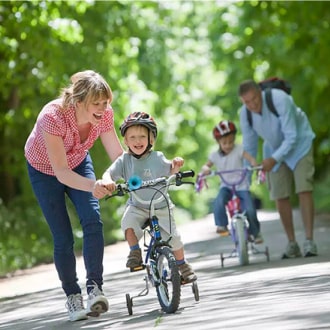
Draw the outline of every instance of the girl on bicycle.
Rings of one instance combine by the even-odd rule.
[[[120,128],[121,134],[124,138],[124,143],[128,147],[128,151],[118,158],[106,171],[103,175],[103,181],[107,188],[107,183],[121,179],[128,181],[131,176],[136,175],[140,177],[143,181],[171,175],[178,172],[185,162],[181,157],[176,157],[170,162],[161,151],[152,151],[157,135],[157,125],[153,118],[148,114],[144,112],[135,112],[127,116]],[[121,227],[123,231],[130,248],[130,252],[127,260],[126,267],[132,269],[140,267],[143,263],[141,249],[139,245],[139,241],[143,235],[142,227],[149,216],[149,210],[145,205],[140,203],[131,194],[122,218]],[[157,205],[156,214],[159,218],[159,224],[162,237],[166,240],[171,236],[170,242],[181,274],[185,283],[194,282],[197,278],[192,268],[185,260],[183,244],[179,232],[177,231],[173,215],[174,204],[170,201],[169,209],[165,200]],[[156,190],[151,189],[144,189],[137,192],[143,200],[150,200],[153,196]]]
[[[253,166],[257,166],[257,162],[251,155],[244,151],[242,146],[235,143],[236,132],[237,132],[235,124],[232,121],[224,120],[213,128],[213,135],[219,147],[218,150],[213,152],[209,155],[207,163],[203,165],[201,173],[204,174],[208,174],[211,172],[210,167],[215,166],[218,171],[230,170],[242,168],[244,159],[248,161]],[[251,239],[257,244],[261,244],[263,240],[260,230],[260,223],[257,217],[256,209],[249,190],[250,183],[248,175],[243,182],[238,186],[236,188],[236,195],[239,197],[242,207],[246,212],[247,218],[249,222],[249,234]],[[220,186],[219,192],[214,202],[214,219],[217,227],[216,232],[223,236],[229,235],[228,227],[228,219],[226,211],[226,205],[232,197],[232,188],[227,186],[223,181]]]

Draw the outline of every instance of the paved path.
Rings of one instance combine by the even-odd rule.
[[[276,213],[260,211],[259,216],[262,222],[262,231],[270,253],[270,263],[263,254],[251,255],[249,266],[240,267],[236,258],[226,259],[222,269],[220,261],[220,252],[229,253],[232,247],[230,238],[219,238],[214,231],[212,216],[180,226],[180,230],[185,241],[186,255],[196,270],[201,301],[196,302],[189,284],[182,288],[180,308],[176,314],[168,315],[161,312],[154,288],[151,287],[149,295],[134,300],[133,315],[129,317],[126,306],[125,293],[134,295],[144,288],[144,272],[130,273],[124,268],[128,245],[123,242],[107,247],[105,252],[105,281],[104,290],[110,302],[110,311],[101,317],[73,323],[68,321],[64,306],[65,299],[57,278],[53,265],[40,266],[9,279],[0,279],[0,329],[21,330],[48,329],[135,329],[198,329],[205,330],[212,329],[281,330],[330,329],[330,216],[320,216],[316,218],[315,235],[319,250],[319,256],[311,258],[300,258],[293,260],[281,260],[280,257],[286,244],[286,239]],[[298,214],[294,215],[298,243],[302,243],[304,239],[302,227]],[[85,282],[82,260],[78,259],[78,273],[81,283]]]

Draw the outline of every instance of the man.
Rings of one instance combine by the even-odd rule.
[[[267,180],[270,193],[270,198],[276,202],[276,206],[289,242],[282,258],[293,258],[301,256],[300,247],[296,241],[293,220],[292,206],[290,200],[293,181],[295,185],[295,191],[299,198],[300,211],[304,226],[306,239],[303,246],[304,257],[317,256],[317,247],[313,239],[314,211],[314,205],[312,193],[313,189],[314,162],[313,157],[313,140],[315,135],[304,112],[296,106],[292,97],[280,89],[271,89],[273,103],[277,113],[273,113],[268,107],[265,97],[265,93],[255,81],[247,80],[240,84],[238,92],[240,99],[243,104],[240,115],[240,123],[243,136],[243,148],[256,158],[258,147],[258,137],[263,139],[263,168],[267,173]],[[251,115],[251,121],[248,120],[248,110]]]

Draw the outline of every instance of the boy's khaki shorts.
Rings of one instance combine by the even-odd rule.
[[[314,164],[313,151],[312,147],[307,154],[298,162],[294,170],[291,170],[284,162],[280,167],[277,172],[267,172],[267,182],[271,200],[281,199],[290,197],[292,192],[293,182],[295,186],[295,193],[307,192],[308,191],[313,191],[313,180],[315,169]]]
[[[183,247],[183,243],[181,239],[181,236],[176,227],[176,224],[174,218],[174,208],[170,208],[170,211],[166,208],[155,210],[155,213],[159,220],[159,224],[160,230],[163,240],[167,241],[171,237],[169,243],[172,247],[173,251],[177,251]],[[121,228],[124,234],[125,234],[126,229],[131,228],[133,229],[138,240],[139,241],[143,236],[143,232],[142,227],[149,216],[149,210],[136,207],[131,205],[127,205],[122,218],[121,224]]]

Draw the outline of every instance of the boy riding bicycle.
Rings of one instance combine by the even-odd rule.
[[[157,135],[157,126],[155,121],[149,114],[142,112],[135,112],[127,116],[120,128],[121,134],[124,138],[124,142],[129,149],[121,156],[107,169],[103,175],[103,180],[106,182],[116,181],[120,179],[127,181],[134,175],[138,176],[144,181],[170,175],[178,172],[185,162],[181,157],[176,157],[171,161],[167,160],[162,152],[151,150],[156,139]],[[149,209],[144,205],[138,202],[131,194],[122,218],[121,227],[123,231],[130,248],[130,252],[127,260],[126,267],[132,270],[139,267],[143,264],[141,248],[140,249],[139,242],[143,235],[142,227],[149,216]],[[162,237],[167,240],[171,237],[170,243],[172,247],[174,255],[184,282],[187,283],[195,281],[197,277],[189,264],[185,261],[183,244],[179,232],[177,231],[173,215],[174,204],[168,199],[170,205],[168,206],[165,200],[161,204],[157,205],[156,213],[159,218],[159,224]],[[147,188],[135,192],[144,200],[151,200],[156,190]]]

